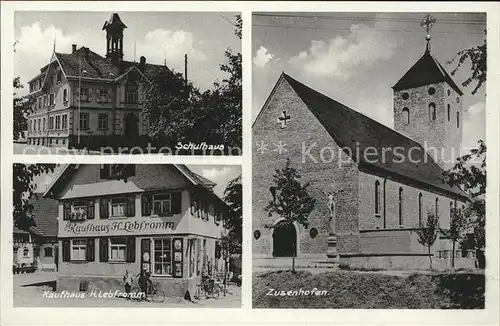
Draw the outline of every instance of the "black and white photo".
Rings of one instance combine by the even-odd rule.
[[[71,12],[37,12],[21,11],[15,13],[14,74],[14,153],[19,154],[152,154],[157,153],[169,155],[241,155],[242,141],[241,14],[228,12]]]
[[[241,266],[242,214],[241,168],[237,166],[199,165],[195,166],[142,164],[74,164],[64,165],[46,164],[28,165],[16,163],[14,167],[13,291],[14,305],[20,307],[223,307],[241,307]]]

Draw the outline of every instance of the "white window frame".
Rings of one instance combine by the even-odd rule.
[[[61,123],[62,130],[63,129],[67,129],[68,127],[68,114],[62,114]]]
[[[152,199],[153,209],[153,213],[157,215],[164,214],[171,214],[172,212],[172,194],[170,193],[157,193],[159,194],[154,194]],[[164,203],[168,203],[169,209],[168,211],[163,211],[163,205]],[[170,198],[166,199],[157,199],[156,200],[157,196],[167,196]],[[156,203],[159,203],[161,210],[158,212],[156,209]]]
[[[109,118],[107,113],[99,113],[98,116],[98,129],[104,129],[102,130],[108,129],[109,122]],[[103,118],[104,117],[106,118],[102,120],[105,120],[105,126],[101,126],[101,118]]]
[[[69,100],[69,91],[66,87],[64,90],[63,88],[63,103],[67,103]]]
[[[73,261],[85,261],[87,256],[87,243],[86,239],[71,239],[71,243],[70,247],[71,247],[70,255],[70,259]],[[78,250],[78,257],[75,256],[74,251],[74,250]],[[80,242],[76,245],[75,243],[76,241]],[[83,253],[83,259],[81,256],[82,251]]]
[[[125,197],[118,197],[114,198],[111,198],[109,201],[109,216],[112,217],[124,217],[126,216],[127,204],[127,198]],[[120,206],[118,205],[123,204],[123,212],[121,215],[117,215],[113,214],[113,207],[116,206]],[[113,201],[121,201],[117,203],[113,203]]]
[[[126,238],[124,237],[113,237],[108,239],[108,245],[109,261],[118,262],[125,262],[127,259],[127,245]],[[123,258],[118,257],[113,257],[113,249],[117,250],[119,257],[119,252],[123,250]],[[113,240],[123,240],[123,243],[113,243]]]
[[[56,115],[55,118],[55,128],[56,130],[60,130],[61,128],[61,119],[62,121],[61,115]]]
[[[80,201],[76,201],[72,202],[71,209],[71,213],[79,213],[83,212],[86,220],[88,214],[88,210],[87,201],[83,200],[78,200]],[[80,203],[79,205],[75,205],[75,203]],[[85,203],[85,205],[81,205],[81,203]]]
[[[80,129],[86,130],[90,128],[89,119],[90,121],[90,114],[87,112],[81,112],[79,116],[79,125]],[[86,126],[83,126],[82,128],[82,121],[86,121]],[[82,119],[82,117],[85,117],[85,119]]]
[[[51,106],[55,105],[55,93],[50,93],[49,98],[49,106]]]
[[[152,245],[153,246],[152,250],[153,254],[152,263],[153,275],[168,277],[172,277],[173,275],[174,262],[173,261],[173,238],[171,237],[156,237],[158,238],[153,238]],[[156,260],[156,251],[157,251],[155,242],[158,241],[162,241],[162,245],[161,252],[162,256],[166,254],[167,250],[163,250],[163,241],[167,239],[170,243],[169,251],[168,252],[170,257],[169,264],[170,262],[170,273],[166,272],[164,263],[168,263],[168,261],[164,261],[158,262]],[[156,265],[157,263],[161,263],[161,272],[157,273]]]

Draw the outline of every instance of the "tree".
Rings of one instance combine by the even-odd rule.
[[[273,200],[271,200],[265,209],[270,215],[275,213],[282,217],[283,221],[274,227],[289,227],[296,223],[306,228],[309,226],[308,217],[315,206],[316,200],[310,197],[307,190],[311,184],[308,182],[302,185],[299,180],[301,177],[295,169],[291,167],[290,159],[287,159],[284,169],[276,169],[273,177],[275,193]],[[292,272],[295,272],[295,254],[296,250],[294,241],[292,260]]]
[[[458,158],[456,163],[451,169],[444,171],[442,181],[447,183],[451,186],[457,186],[469,194],[471,198],[463,212],[464,216],[473,228],[474,237],[474,241],[476,248],[476,255],[480,266],[484,266],[485,230],[485,203],[484,196],[486,192],[486,146],[483,140],[478,140],[478,147],[473,149],[468,153]]]
[[[141,88],[143,111],[144,116],[149,120],[149,136],[154,140],[166,141],[168,146],[172,147],[179,142],[197,141],[195,133],[193,136],[193,129],[196,118],[196,113],[201,107],[199,91],[193,87],[192,83],[187,83],[181,74],[164,69],[160,69],[155,75],[151,77],[150,83],[146,82],[141,83]]]
[[[14,205],[13,213],[14,225],[22,230],[27,230],[34,225],[34,220],[27,218],[26,214],[28,201],[36,190],[36,186],[33,182],[34,177],[47,173],[50,173],[54,171],[56,164],[31,164],[27,165],[19,163],[13,163],[13,207]]]
[[[463,235],[463,231],[467,224],[467,221],[462,211],[456,208],[453,208],[451,213],[450,230],[450,235],[452,242],[452,268],[455,268],[455,250],[457,241],[461,239]]]
[[[486,36],[483,43],[484,44],[477,46],[462,50],[457,53],[455,57],[447,62],[449,64],[453,64],[458,60],[457,65],[451,73],[453,75],[457,72],[467,59],[470,60],[471,64],[472,75],[462,82],[462,86],[465,87],[476,81],[476,84],[472,92],[473,96],[486,81],[487,63],[486,61],[487,57],[487,49]],[[486,29],[485,32],[486,35]]]
[[[431,212],[427,212],[427,219],[425,227],[421,228],[416,231],[418,237],[417,239],[420,244],[427,247],[428,255],[429,257],[430,269],[432,269],[432,257],[430,252],[432,246],[437,238],[438,234],[439,226],[439,217]]]
[[[202,100],[204,111],[204,119],[199,120],[200,127],[196,129],[204,132],[204,138],[209,139],[215,142],[224,144],[224,146],[238,149],[242,149],[242,57],[241,53],[234,53],[229,47],[225,52],[227,63],[221,64],[220,69],[230,75],[221,82],[215,81],[213,89],[205,91],[202,95]],[[242,21],[240,15],[236,15],[235,34],[241,40]]]
[[[28,129],[27,120],[28,115],[32,112],[33,99],[29,97],[23,96],[18,95],[20,89],[24,88],[20,81],[20,76],[13,78],[13,86],[14,90],[13,97],[13,137],[15,141],[25,137],[25,133]]]
[[[226,288],[227,281],[226,277],[228,272],[229,258],[233,255],[241,255],[242,251],[242,191],[241,174],[229,182],[224,192],[224,200],[230,208],[227,216],[224,220],[223,231],[221,237],[221,254],[224,261],[224,285]]]

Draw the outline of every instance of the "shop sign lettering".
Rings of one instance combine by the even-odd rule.
[[[111,232],[118,232],[123,231],[131,233],[159,230],[172,230],[174,227],[174,222],[170,221],[114,221],[106,224],[86,223],[84,224],[72,222],[68,222],[64,227],[64,231],[78,235],[82,234],[95,233],[107,234]]]

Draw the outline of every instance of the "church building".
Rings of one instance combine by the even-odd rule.
[[[28,123],[27,139],[28,145],[41,145],[49,147],[79,148],[100,146],[141,145],[148,132],[148,120],[142,115],[140,83],[149,81],[154,74],[162,70],[170,71],[166,66],[149,64],[144,56],[140,57],[139,62],[132,62],[123,60],[124,31],[127,27],[121,20],[118,14],[114,13],[104,24],[102,28],[105,32],[106,54],[102,56],[87,47],[73,44],[71,53],[59,53],[54,50],[49,63],[40,69],[40,73],[29,81],[29,97],[33,99],[33,110],[27,119]]]
[[[441,233],[432,248],[431,255],[436,258],[449,257],[441,253],[450,252],[451,242],[446,236],[446,230],[450,228],[450,219],[453,208],[462,209],[468,199],[467,194],[457,187],[451,187],[441,180],[445,162],[429,148],[433,147],[447,151],[455,150],[456,158],[461,143],[463,123],[462,92],[431,52],[428,44],[422,56],[394,86],[394,130],[316,91],[283,72],[252,126],[253,143],[253,251],[254,259],[267,259],[296,256],[299,261],[336,261],[352,267],[367,268],[426,269],[429,265],[428,249],[417,242],[417,230],[426,224],[428,211],[434,213],[439,217]],[[307,228],[297,224],[285,227],[281,216],[268,213],[265,208],[274,197],[272,191],[274,170],[284,168],[288,158],[300,176],[301,184],[310,183],[308,194],[317,201],[315,207],[308,217],[309,224]],[[442,260],[435,265],[447,268],[449,262]]]

